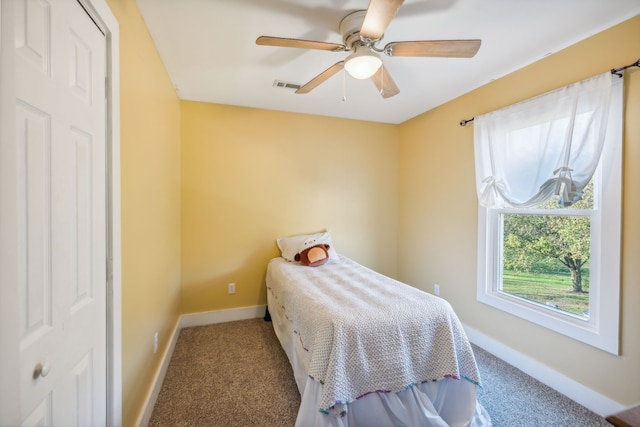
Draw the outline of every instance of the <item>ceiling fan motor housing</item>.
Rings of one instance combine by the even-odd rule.
[[[339,24],[339,28],[344,45],[348,47],[348,50],[355,50],[355,46],[367,44],[360,38],[360,33],[367,10],[360,10],[351,13],[344,17]]]

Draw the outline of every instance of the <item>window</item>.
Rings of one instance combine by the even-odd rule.
[[[499,309],[614,354],[618,354],[621,196],[621,157],[622,83],[614,80],[602,138],[602,150],[595,160],[584,160],[595,151],[598,127],[593,125],[593,109],[574,107],[575,116],[569,118],[564,112],[551,118],[547,108],[541,108],[542,116],[528,111],[525,115],[515,114],[523,120],[489,122],[489,130],[503,132],[501,144],[484,134],[487,130],[482,121],[474,121],[476,145],[476,170],[480,203],[478,229],[478,300]],[[566,126],[561,122],[570,122],[569,148],[565,145],[566,139],[551,136],[560,129],[566,134]],[[541,159],[550,152],[555,152],[551,166],[546,167]],[[581,169],[580,162],[594,164],[591,171]],[[484,157],[488,167],[480,164]],[[501,160],[506,171],[499,169]]]

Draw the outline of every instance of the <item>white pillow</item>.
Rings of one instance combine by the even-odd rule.
[[[295,255],[308,247],[320,244],[328,244],[330,247],[328,251],[330,260],[335,261],[340,261],[331,239],[330,231],[318,232],[320,233],[300,235],[276,239],[277,245],[281,252],[282,257],[289,261],[295,261]]]

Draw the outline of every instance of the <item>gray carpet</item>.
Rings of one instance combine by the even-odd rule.
[[[273,331],[271,323],[258,319],[247,320],[182,329],[180,334],[150,421],[149,426],[218,426],[233,427],[266,426],[273,427],[294,425],[300,401],[300,397],[288,360]]]
[[[182,329],[148,426],[225,426],[286,427],[294,425],[300,399],[290,365],[273,331],[271,323],[258,318],[241,321]],[[484,385],[478,392],[478,399],[491,415],[494,427],[612,427],[604,419],[474,345],[474,350]]]
[[[490,415],[494,426],[501,427],[610,427],[612,426],[603,418],[551,388],[534,379],[516,368],[478,347],[473,345],[474,352],[481,374],[483,387],[478,389],[478,399]]]

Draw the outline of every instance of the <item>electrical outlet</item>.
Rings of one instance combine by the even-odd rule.
[[[236,290],[236,284],[234,283],[229,283],[228,286],[228,293],[231,294],[235,294]]]
[[[154,335],[154,353],[156,353],[158,349],[158,344],[159,334],[157,331]]]
[[[439,296],[440,294],[440,285],[436,284],[434,284],[434,295]]]

